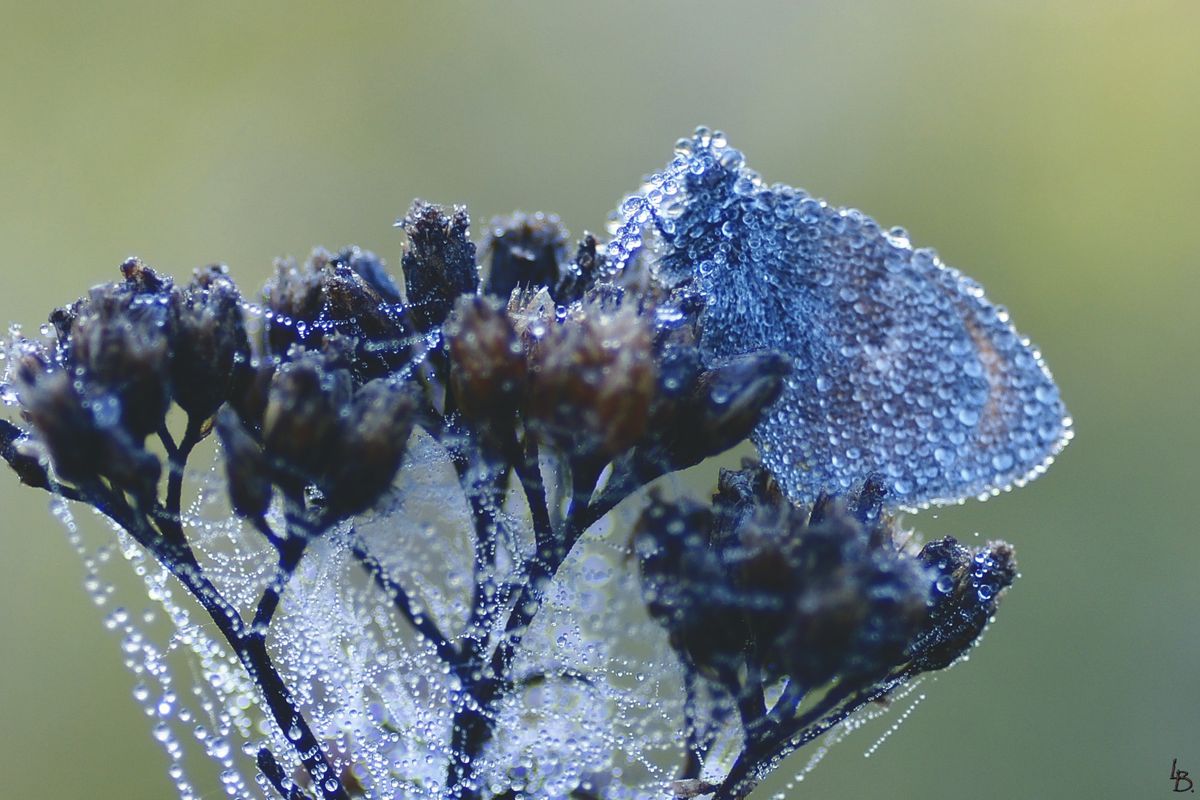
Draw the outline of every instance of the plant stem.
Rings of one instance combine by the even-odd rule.
[[[759,773],[764,765],[775,761],[801,747],[832,728],[868,703],[879,700],[907,681],[911,672],[903,671],[878,681],[851,681],[834,686],[813,708],[791,721],[775,726],[766,733],[746,743],[727,776],[714,796],[714,800],[740,800],[753,791],[761,777]]]
[[[383,566],[366,548],[358,538],[356,532],[351,530],[351,547],[353,556],[372,579],[377,587],[391,598],[394,607],[422,638],[433,646],[439,658],[448,665],[457,665],[461,659],[460,653],[449,641],[441,631],[435,621],[428,614],[416,612],[405,589],[387,573]]]
[[[132,508],[120,494],[97,484],[82,489],[81,497],[122,527],[183,585],[207,613],[259,689],[274,721],[285,734],[325,800],[349,800],[319,742],[272,662],[266,649],[265,636],[247,627],[236,609],[207,578],[183,536],[178,516],[160,508],[161,513]],[[155,529],[152,519],[158,521],[159,529]]]

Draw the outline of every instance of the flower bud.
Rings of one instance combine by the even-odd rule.
[[[409,239],[409,245],[402,258],[406,297],[413,322],[419,331],[426,332],[442,324],[457,297],[463,294],[475,294],[479,280],[475,256],[475,246],[468,237],[469,218],[464,207],[456,207],[451,217],[447,216],[441,207],[417,200],[407,215],[396,224],[403,227]]]
[[[546,287],[553,291],[560,280],[560,263],[565,260],[566,233],[557,216],[544,214],[540,212],[530,215],[518,212],[509,217],[494,219],[483,249],[490,255],[490,268],[484,291],[507,301],[513,290]]]
[[[552,288],[555,301],[566,306],[581,299],[596,283],[602,259],[598,254],[598,243],[592,234],[586,233],[578,245],[574,259],[560,266],[560,276],[557,286]]]
[[[0,419],[0,455],[17,475],[21,482],[28,486],[45,489],[50,488],[50,479],[39,458],[29,452],[25,446],[29,444],[28,434],[7,420]]]
[[[281,365],[272,378],[263,419],[263,438],[265,450],[282,481],[292,490],[313,482],[323,475],[332,458],[340,431],[339,418],[351,395],[351,379],[347,371],[326,369],[323,357],[305,352],[296,359]]]
[[[552,327],[531,346],[529,387],[524,408],[537,432],[561,450],[579,456],[611,458],[632,446],[646,429],[649,411],[656,389],[656,368],[651,355],[651,336],[647,321],[630,305],[609,312],[586,302],[578,315]]]
[[[922,671],[942,669],[959,659],[976,640],[995,613],[999,596],[1017,577],[1017,569],[1013,547],[1005,542],[989,542],[985,547],[973,552],[951,536],[925,544],[917,558],[931,569],[933,577],[931,606],[926,620],[907,648],[907,652],[914,666]]]
[[[171,283],[132,258],[121,266],[126,281],[94,287],[83,301],[59,318],[57,325],[70,319],[65,361],[71,372],[82,383],[82,392],[96,407],[98,424],[109,425],[106,415],[110,408],[119,415],[121,426],[138,442],[161,425],[170,401],[169,366],[173,335],[170,307]]]
[[[112,396],[93,394],[87,397],[81,396],[67,371],[51,367],[34,354],[28,353],[23,356],[17,371],[18,395],[25,415],[37,433],[37,440],[44,446],[59,478],[81,486],[94,481],[100,476],[106,476],[118,487],[142,499],[153,496],[161,471],[161,465],[154,455],[145,451],[120,423],[119,402]]]
[[[512,323],[498,302],[478,295],[463,295],[458,300],[444,326],[447,347],[450,357],[450,386],[456,406],[467,420],[477,427],[495,424],[510,428],[521,395],[524,390],[527,370],[524,352]]]
[[[746,622],[746,598],[730,586],[728,573],[711,543],[712,515],[708,509],[692,500],[664,501],[655,490],[633,531],[633,546],[641,572],[643,597],[650,615],[667,630],[672,647],[702,673],[714,678],[735,671],[745,657],[749,634]]]
[[[208,419],[231,395],[239,376],[243,377],[250,357],[250,350],[241,308],[241,296],[224,267],[210,267],[204,270],[197,270],[192,283],[185,289],[173,295],[175,342],[171,371],[175,400],[184,411],[198,419]]]
[[[330,511],[340,516],[357,514],[372,506],[391,484],[399,468],[413,424],[416,401],[407,388],[384,379],[376,379],[356,390],[343,421],[342,428],[328,471],[328,477],[322,485]]]
[[[215,422],[215,428],[222,445],[231,505],[236,514],[249,518],[257,518],[265,514],[270,504],[272,491],[267,462],[261,447],[248,432],[234,410],[227,405],[218,412]]]

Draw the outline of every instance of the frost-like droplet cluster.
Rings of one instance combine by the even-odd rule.
[[[721,135],[702,129],[678,145],[674,161],[621,204],[609,247],[610,269],[621,269],[653,238],[652,269],[678,292],[696,292],[704,302],[702,352],[710,360],[767,348],[789,354],[794,368],[782,397],[753,435],[763,460],[795,502],[811,501],[823,491],[842,493],[872,472],[888,476],[891,503],[912,507],[992,494],[1040,475],[1071,437],[1071,423],[1057,388],[1038,351],[1011,326],[1007,312],[988,300],[977,283],[941,262],[931,249],[913,248],[904,229],[885,230],[858,210],[836,208],[787,185],[766,186]]]

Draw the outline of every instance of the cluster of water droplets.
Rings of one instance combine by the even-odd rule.
[[[1071,437],[1071,421],[1040,353],[1010,325],[1007,312],[989,301],[978,284],[940,261],[933,250],[913,247],[904,229],[885,230],[860,211],[835,207],[785,185],[766,186],[720,134],[700,129],[692,139],[679,142],[674,160],[619,206],[608,248],[609,268],[619,272],[641,253],[661,280],[704,299],[702,348],[709,360],[767,348],[788,354],[794,362],[784,395],[754,432],[764,462],[795,501],[810,501],[823,491],[845,492],[871,472],[889,477],[892,503],[912,507],[998,493],[1042,473]]]

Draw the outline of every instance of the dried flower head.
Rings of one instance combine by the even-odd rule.
[[[441,325],[455,300],[461,295],[474,293],[478,290],[479,270],[475,260],[475,246],[468,237],[469,218],[464,208],[455,208],[449,216],[438,206],[416,201],[408,214],[397,224],[403,227],[409,239],[409,247],[402,259],[407,299],[417,330],[426,331]]]
[[[1056,447],[1069,428],[1044,368],[977,292],[967,305],[963,279],[856,212],[836,212],[791,189],[765,188],[717,132],[682,142],[676,161],[623,204],[610,242],[586,234],[573,251],[557,217],[519,214],[494,221],[481,247],[489,263],[483,283],[466,212],[417,201],[399,224],[408,237],[399,281],[374,254],[354,248],[279,263],[254,306],[220,266],[202,269],[182,288],[135,259],[121,264],[121,278],[52,313],[43,338],[15,337],[7,352],[4,394],[18,408],[17,421],[0,420],[0,454],[25,484],[92,508],[111,522],[130,558],[159,567],[139,570],[176,630],[160,647],[123,611],[109,619],[125,635],[139,700],[152,705],[181,798],[200,796],[183,765],[187,736],[216,761],[228,796],[342,800],[352,797],[441,799],[745,797],[785,755],[925,673],[954,664],[977,640],[1017,572],[1012,546],[998,541],[972,549],[949,537],[924,544],[898,527],[894,510],[909,501],[997,486]],[[719,473],[712,499],[700,500],[647,484],[728,451],[752,437],[761,456]],[[848,337],[831,326],[871,312],[882,327]],[[1031,374],[1042,391],[1030,421],[1018,413]],[[163,656],[179,648],[192,654],[193,685]],[[929,308],[887,305],[917,302],[897,273],[932,292]],[[637,521],[624,537],[610,512],[627,499]],[[198,626],[178,598],[180,587],[209,618]],[[214,430],[216,470],[196,466]],[[933,333],[930,345],[906,327],[915,318]]]
[[[531,215],[516,213],[510,217],[493,220],[483,250],[489,256],[490,266],[484,291],[504,299],[510,297],[514,289],[529,289],[548,288],[557,299],[556,289],[561,279],[561,266],[565,261],[567,234],[556,216],[539,213]]]
[[[575,457],[592,456],[603,463],[632,446],[645,431],[656,386],[656,370],[651,351],[651,331],[644,318],[632,304],[610,309],[599,303],[584,302],[572,317],[548,328],[530,342],[528,393],[523,406],[531,425],[547,443]]]

